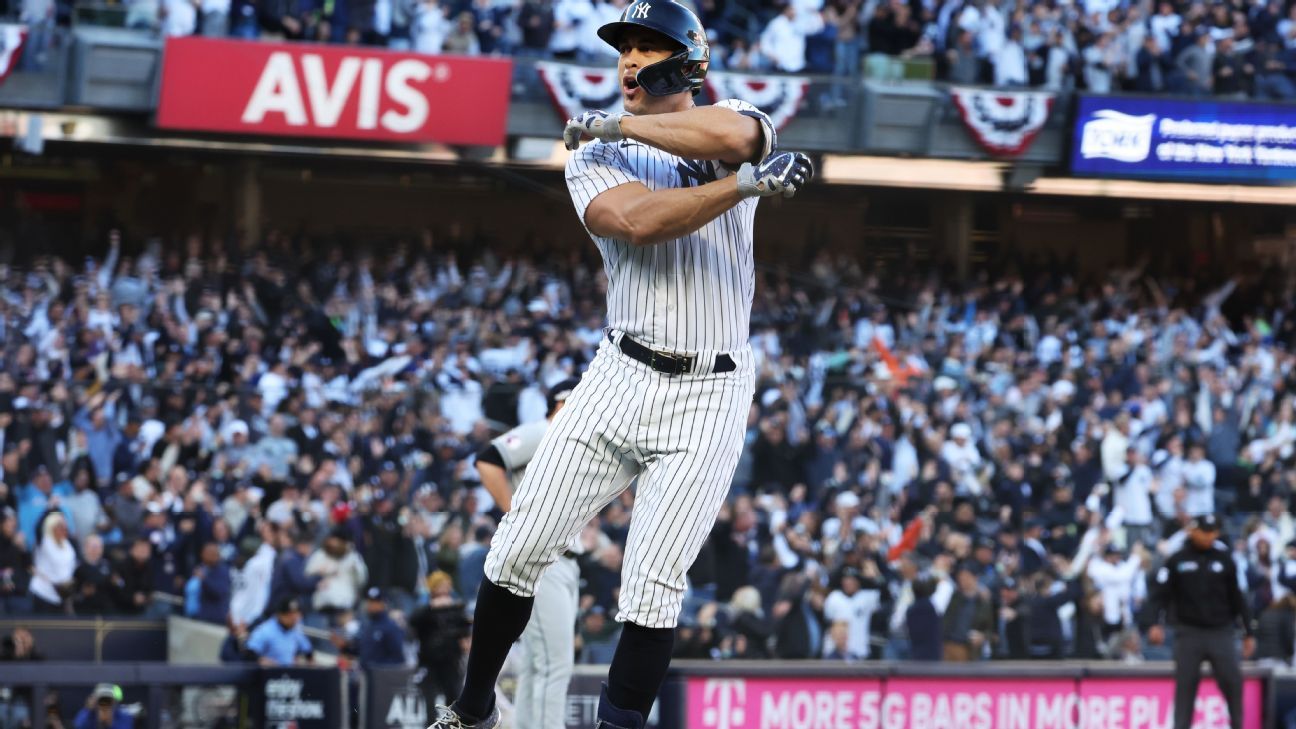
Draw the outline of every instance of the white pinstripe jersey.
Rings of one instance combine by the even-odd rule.
[[[590,234],[602,254],[608,281],[608,325],[654,348],[670,351],[735,350],[748,344],[751,305],[754,292],[753,221],[759,198],[747,198],[692,234],[654,245],[636,247],[625,241]],[[588,204],[600,194],[619,185],[640,182],[652,191],[669,188],[696,187],[733,173],[715,160],[687,160],[631,139],[615,143],[591,142],[570,155],[566,168],[567,187],[583,224]],[[732,99],[716,103],[760,121],[765,141],[762,159],[775,149],[776,133],[767,115],[749,103]]]

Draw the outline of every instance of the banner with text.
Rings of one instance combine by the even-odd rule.
[[[337,669],[286,667],[263,669],[262,689],[257,707],[254,711],[258,725],[267,729],[336,729],[342,725],[341,678]]]
[[[1113,726],[1132,729],[1168,729],[1174,726],[1174,682],[1167,680],[1123,677],[1119,678],[1086,679],[1080,683],[1081,725],[1085,727],[1102,727]],[[1204,677],[1200,684],[1196,701],[1192,729],[1229,729],[1230,725],[1226,702],[1211,677]],[[1243,693],[1244,729],[1262,727],[1262,687],[1259,679],[1244,682]]]
[[[1170,729],[1173,725],[1173,681],[1168,678],[1038,678],[968,679],[955,677],[907,678],[725,678],[688,677],[686,684],[685,725],[693,729],[800,729],[819,727],[862,729]],[[1202,680],[1193,729],[1228,729],[1227,710],[1213,682]],[[1244,729],[1262,728],[1261,680],[1248,678],[1244,690]]]
[[[1278,104],[1115,97],[1080,96],[1077,103],[1071,164],[1074,174],[1088,176],[1186,180],[1206,182],[1259,183],[1296,181],[1296,106]]]
[[[511,60],[424,55],[342,46],[267,43],[187,37],[166,40],[156,124],[163,128],[232,133],[341,138],[393,142],[496,146],[504,142],[510,92]],[[464,99],[472,99],[471,107],[464,107]]]

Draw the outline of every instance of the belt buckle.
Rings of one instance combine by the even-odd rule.
[[[691,357],[684,355],[674,355],[650,349],[651,353],[649,366],[653,369],[664,374],[673,375],[680,375],[690,370]]]

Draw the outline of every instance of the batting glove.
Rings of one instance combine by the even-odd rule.
[[[814,171],[813,165],[807,155],[797,152],[779,152],[771,155],[757,164],[745,163],[739,168],[737,175],[738,191],[745,197],[765,197],[780,194],[787,198],[791,197],[812,178]]]
[[[565,145],[568,150],[576,150],[583,135],[607,142],[617,142],[624,139],[620,126],[622,117],[632,115],[623,111],[610,114],[602,111],[594,110],[585,112],[567,121],[563,136]]]

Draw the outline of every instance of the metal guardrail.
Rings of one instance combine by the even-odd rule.
[[[33,615],[20,617],[10,616],[0,617],[0,634],[7,635],[17,628],[27,629],[33,636],[37,650],[54,660],[107,662],[130,661],[164,661],[166,657],[166,621],[144,618],[118,617],[69,618],[55,616]]]
[[[145,725],[148,729],[160,729],[167,690],[178,686],[219,685],[254,686],[260,675],[260,669],[253,664],[212,667],[196,667],[174,666],[163,663],[115,664],[107,671],[103,665],[85,663],[0,663],[0,685],[11,687],[31,687],[31,717],[33,729],[45,729],[47,716],[45,710],[51,689],[55,687],[83,687],[87,690],[97,684],[106,681],[128,688],[144,688],[147,699],[143,702]],[[67,725],[71,724],[71,717],[67,717]]]

